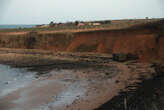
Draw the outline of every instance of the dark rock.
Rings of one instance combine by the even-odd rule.
[[[115,83],[119,83],[121,81],[117,80],[116,79]]]
[[[122,53],[116,53],[118,54],[113,54],[113,59],[114,61],[123,62],[127,60],[127,55]]]
[[[164,65],[155,65],[154,68],[155,66],[155,70],[156,72],[161,74],[162,73],[163,75],[164,71]]]
[[[110,75],[110,73],[105,73],[106,76]]]
[[[4,83],[7,84],[5,85],[9,84],[9,81],[8,81]]]
[[[136,60],[140,58],[136,55],[128,53],[127,56],[128,60]]]
[[[130,60],[137,60],[138,58],[138,56],[136,55],[131,54],[119,53],[115,53],[111,56],[114,56],[112,58],[114,61],[123,62]]]

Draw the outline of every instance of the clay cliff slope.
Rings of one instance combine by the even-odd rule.
[[[148,61],[157,60],[164,61],[164,20],[149,23],[136,25],[128,28],[111,30],[100,30],[92,31],[78,32],[56,33],[51,33],[45,32],[47,33],[31,32],[26,34],[14,35],[5,35],[1,34],[0,37],[0,47],[3,48],[16,48],[35,49],[39,49],[50,50],[55,52],[57,51],[78,52],[88,52],[107,53],[111,54],[112,53],[128,53],[133,54],[139,56],[140,61]]]

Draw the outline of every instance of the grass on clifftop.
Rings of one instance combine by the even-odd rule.
[[[86,30],[89,29],[95,29],[104,28],[115,29],[126,28],[130,26],[136,25],[137,24],[141,24],[149,22],[152,22],[157,21],[162,19],[129,19],[127,20],[111,20],[111,23],[99,25],[100,26],[96,26],[90,25],[92,26],[87,25],[78,27],[79,26],[73,25],[69,26],[65,25],[56,27],[52,27],[40,28],[29,28],[13,29],[0,29],[0,32],[23,32],[38,31],[58,31],[67,30],[71,30],[86,29]]]

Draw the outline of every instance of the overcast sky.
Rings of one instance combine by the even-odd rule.
[[[88,21],[89,20],[98,20],[113,19],[117,19],[138,18],[143,18],[147,17],[154,18],[159,18],[163,17],[164,19],[164,0],[0,0],[0,24],[45,24],[50,22],[51,21],[58,22],[62,22],[80,20]]]

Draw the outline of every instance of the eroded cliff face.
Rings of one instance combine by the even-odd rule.
[[[3,48],[16,48],[33,49],[40,49],[56,51],[65,51],[68,46],[69,46],[72,41],[73,37],[71,33],[69,34],[47,34],[31,33],[27,33],[29,34],[17,35],[0,35],[0,47]]]
[[[161,20],[163,21],[153,23],[140,25],[133,27],[125,29],[117,30],[102,30],[86,32],[68,33],[31,33],[20,35],[0,35],[0,47],[3,48],[16,48],[35,49],[39,49],[50,50],[56,52],[56,51],[77,52],[90,52],[107,53],[111,54],[112,53],[128,53],[133,54],[139,56],[141,62],[142,61],[160,60],[164,61],[164,27],[163,29],[164,24],[164,20]]]
[[[161,37],[159,42],[158,45],[159,49],[158,47],[158,56],[160,59],[164,59],[164,36],[162,37]]]
[[[128,53],[133,54],[139,56],[140,60],[145,61],[146,61],[158,58],[159,57],[163,59],[162,57],[164,52],[163,53],[164,45],[164,41],[162,36],[158,38],[158,34],[157,33],[145,32],[140,31],[142,32],[127,31],[123,31],[119,30],[121,31],[111,31],[103,32],[87,33],[82,33],[74,38],[72,42],[67,49],[68,52],[84,51],[85,52],[86,51],[85,48],[91,52],[108,53]]]

